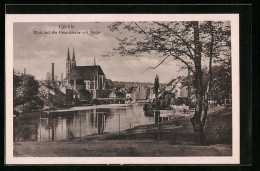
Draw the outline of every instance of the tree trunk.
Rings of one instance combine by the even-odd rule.
[[[204,126],[206,121],[208,109],[209,101],[208,103],[208,98],[211,87],[212,77],[212,63],[213,51],[214,35],[212,24],[212,23],[213,22],[209,21],[210,32],[211,36],[211,40],[209,52],[209,76],[208,80],[207,87],[204,99],[204,114],[202,120],[202,124],[204,128]]]
[[[194,46],[195,44],[194,53],[194,60],[195,68],[196,90],[196,94],[197,98],[195,112],[193,116],[190,120],[193,126],[195,138],[195,140],[199,145],[203,145],[205,141],[205,139],[203,127],[201,120],[202,109],[203,103],[203,95],[202,78],[201,59],[201,48],[199,40],[199,33],[198,22],[196,21],[192,23],[194,31]]]

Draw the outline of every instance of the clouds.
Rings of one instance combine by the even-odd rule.
[[[167,82],[179,74],[183,75],[187,72],[177,73],[179,67],[177,66],[178,62],[169,59],[163,64],[155,70],[147,70],[148,67],[156,66],[163,58],[158,56],[160,54],[144,54],[140,57],[120,56],[119,55],[102,57],[105,55],[113,51],[113,48],[117,46],[116,33],[109,31],[107,27],[110,23],[14,23],[14,68],[22,72],[23,68],[27,68],[27,73],[34,75],[39,79],[45,79],[47,72],[51,72],[51,62],[55,63],[55,75],[60,76],[60,72],[65,74],[65,62],[67,55],[68,46],[70,47],[71,57],[72,55],[72,47],[75,50],[77,65],[93,65],[93,61],[95,56],[97,65],[101,65],[107,77],[113,80],[122,81],[132,81],[153,82],[155,75],[159,74],[161,82]],[[33,34],[33,31],[48,31],[52,32],[54,31],[59,32],[59,24],[71,24],[75,25],[74,31],[96,31],[101,33],[99,34],[82,34],[78,35],[74,34],[69,35],[61,34]]]

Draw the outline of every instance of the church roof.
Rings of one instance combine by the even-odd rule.
[[[73,80],[92,80],[95,78],[93,77],[97,75],[98,72],[98,75],[104,75],[104,73],[99,65],[94,65],[96,66],[76,66],[71,72],[68,76],[68,78],[72,79]]]

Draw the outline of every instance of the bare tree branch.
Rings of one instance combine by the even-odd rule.
[[[136,22],[134,22],[137,27],[143,32],[146,33]]]
[[[189,63],[178,56],[174,54],[173,55],[171,51],[170,50],[170,54],[174,57],[182,62],[189,68],[191,72],[195,75],[195,71],[194,70],[189,64]]]
[[[184,43],[188,50],[190,54],[189,57],[193,58],[193,54],[192,54],[191,50],[194,51],[194,50],[188,42],[186,41],[179,35],[173,30],[166,25],[158,22],[154,22],[157,24],[167,29],[173,31],[171,32],[175,34],[173,35],[175,35]]]
[[[161,65],[168,57],[171,57],[169,56],[168,56],[164,58],[159,64],[154,67],[148,67],[148,69],[155,69]]]

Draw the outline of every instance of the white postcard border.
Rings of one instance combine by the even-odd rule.
[[[28,14],[6,14],[5,32],[6,30],[5,41],[5,74],[6,78],[5,82],[6,86],[6,93],[5,136],[5,163],[8,164],[240,164],[240,106],[239,67],[239,14],[34,14],[36,15]],[[230,157],[222,156],[224,157],[191,157],[187,156],[183,157],[14,157],[13,154],[13,23],[16,22],[98,22],[129,21],[204,21],[206,20],[216,21],[219,20],[229,20],[231,21],[232,69],[232,156]]]

